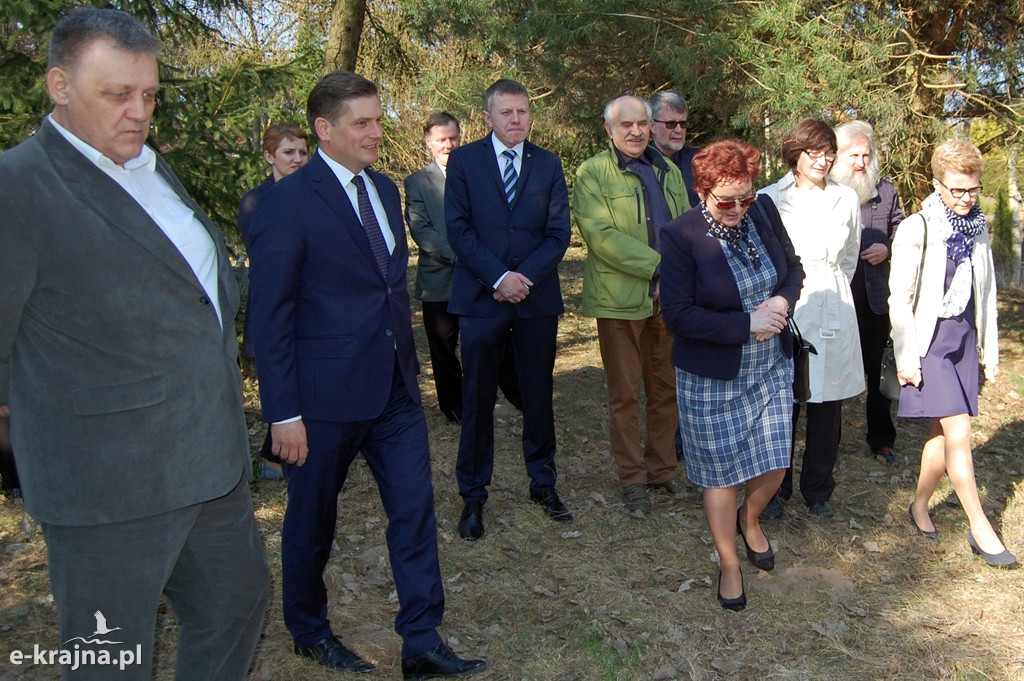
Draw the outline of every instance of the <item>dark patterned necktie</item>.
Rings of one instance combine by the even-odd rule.
[[[514,160],[516,156],[516,152],[512,150],[506,150],[501,153],[506,159],[506,164],[503,173],[503,183],[505,195],[508,203],[511,204],[515,196],[516,192],[515,186],[517,181],[517,174],[514,165]]]
[[[352,181],[357,188],[358,204],[361,222],[369,242],[372,251],[382,275],[386,280],[390,257],[389,251],[368,195],[363,178],[359,175],[355,175]]]

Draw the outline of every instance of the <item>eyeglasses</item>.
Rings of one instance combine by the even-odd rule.
[[[836,154],[827,152],[815,151],[814,152],[804,149],[803,151],[814,164],[824,159],[829,164],[833,163],[836,159]]]
[[[688,128],[688,121],[685,120],[681,121],[668,121],[653,119],[653,122],[662,124],[668,129],[672,130],[677,128],[681,128],[685,130]]]
[[[965,195],[969,195],[973,199],[977,199],[983,189],[982,184],[972,188],[953,188],[949,187],[936,178],[935,181],[937,182],[948,190],[954,199],[962,199]]]
[[[750,196],[727,200],[720,199],[709,190],[708,194],[715,202],[715,207],[719,210],[729,210],[738,206],[743,209],[747,208],[755,202],[757,198],[756,194]]]

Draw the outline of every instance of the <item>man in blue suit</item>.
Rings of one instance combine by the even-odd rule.
[[[465,504],[459,523],[459,536],[472,541],[483,535],[483,509],[492,475],[494,454],[493,409],[506,336],[511,330],[523,405],[523,451],[530,482],[530,496],[555,522],[569,522],[573,518],[556,493],[555,438],[552,403],[553,375],[558,317],[564,311],[557,268],[570,241],[568,194],[559,157],[525,140],[530,128],[530,102],[524,85],[502,78],[485,91],[484,120],[493,132],[484,138],[453,151],[449,160],[445,197],[445,213],[449,242],[457,256],[448,311],[459,316],[463,347],[463,422],[456,471],[459,489]]]
[[[278,182],[264,196],[250,232],[251,296],[256,353],[264,419],[271,424],[274,449],[285,465],[289,496],[282,532],[282,583],[284,618],[298,653],[332,669],[369,672],[375,667],[345,647],[332,632],[323,577],[335,531],[338,495],[356,453],[361,451],[375,477],[388,521],[387,540],[400,608],[394,626],[403,639],[403,673],[406,680],[465,674],[485,668],[483,660],[460,660],[443,642],[436,629],[442,621],[444,598],[437,556],[435,516],[426,424],[420,401],[406,274],[408,257],[399,194],[393,182],[366,167],[377,161],[383,113],[376,85],[359,75],[337,71],[320,79],[306,103],[308,119],[319,140],[319,150],[305,167]]]

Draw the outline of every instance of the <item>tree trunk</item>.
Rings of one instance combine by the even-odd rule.
[[[366,10],[366,0],[334,0],[327,43],[325,51],[325,73],[337,70],[355,71]]]
[[[1010,279],[1013,286],[1017,287],[1021,285],[1022,235],[1022,207],[1024,207],[1018,180],[1017,157],[1017,143],[1011,143],[1007,148],[1008,197],[1010,212],[1012,219],[1012,242]]]

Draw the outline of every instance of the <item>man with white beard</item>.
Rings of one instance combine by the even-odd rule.
[[[893,466],[899,466],[899,460],[893,449],[896,433],[890,410],[890,401],[879,392],[881,356],[890,334],[888,307],[888,288],[890,247],[896,228],[904,218],[895,187],[891,182],[879,178],[880,168],[872,125],[860,120],[853,120],[835,128],[838,144],[838,155],[831,171],[832,179],[855,190],[861,202],[862,231],[860,259],[851,285],[857,316],[868,391],[866,409],[867,430],[866,439],[872,453]]]

